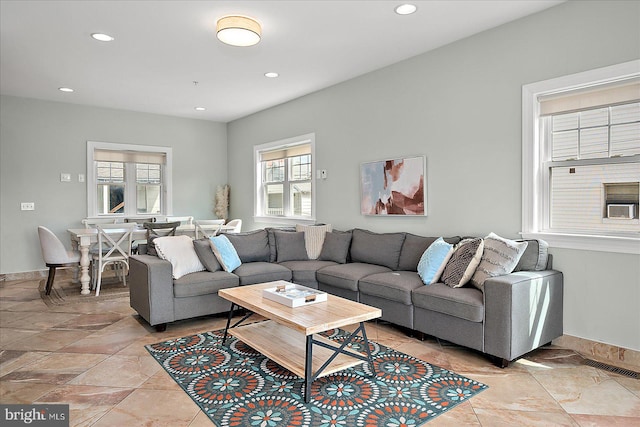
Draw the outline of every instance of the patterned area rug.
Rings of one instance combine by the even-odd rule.
[[[315,380],[312,386],[311,401],[306,405],[302,396],[303,380],[233,337],[228,337],[226,346],[222,345],[223,329],[147,345],[146,349],[201,408],[217,426],[257,427],[304,426],[332,427],[419,426],[470,398],[488,387],[483,384],[371,341],[369,343],[376,371],[375,378],[367,363]],[[341,329],[335,329],[322,334],[339,343],[349,334]],[[361,340],[350,347],[364,352]]]

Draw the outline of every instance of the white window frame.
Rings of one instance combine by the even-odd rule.
[[[125,217],[129,216],[140,217],[145,217],[168,216],[173,214],[172,205],[172,147],[166,147],[116,143],[92,141],[87,141],[87,217],[91,219],[104,218],[105,215],[98,214],[97,207],[97,180],[94,156],[96,150],[131,151],[157,153],[163,153],[166,158],[166,163],[163,167],[162,178],[163,178],[162,187],[163,194],[162,200],[163,206],[160,214],[137,214],[136,212],[119,214],[110,214],[109,217]],[[125,193],[125,206],[136,206],[135,193],[130,191]],[[125,165],[125,174],[128,172]],[[133,197],[133,201],[129,200]]]
[[[271,142],[254,146],[254,221],[257,223],[265,223],[289,225],[298,224],[314,224],[316,221],[316,183],[314,171],[316,162],[315,155],[315,133],[310,133],[302,135]],[[289,216],[275,216],[263,215],[261,206],[264,202],[263,198],[262,183],[262,169],[259,153],[302,144],[310,144],[311,150],[311,211],[311,217]]]
[[[551,232],[545,229],[545,224],[549,224],[549,172],[543,167],[544,151],[539,114],[539,97],[621,80],[640,77],[640,59],[629,62],[525,85],[522,89],[522,234],[523,238],[537,238],[546,240],[551,247],[610,252],[640,254],[640,235],[636,236],[631,233],[627,236],[621,235],[603,235]]]

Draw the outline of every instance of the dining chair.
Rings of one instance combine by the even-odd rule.
[[[235,227],[232,229],[228,229],[227,228],[226,233],[241,233],[242,221],[241,219],[235,219],[230,221],[226,224],[228,228],[229,227]]]
[[[158,237],[167,236],[175,236],[176,231],[180,224],[179,220],[174,222],[147,222],[143,223],[143,227],[147,230],[147,246],[146,250],[148,255],[153,255],[157,256],[157,254],[153,240]]]
[[[166,217],[166,222],[176,222],[176,221],[181,223],[181,225],[187,225],[192,226],[193,224],[194,217],[192,216],[170,216]]]
[[[90,228],[94,228],[96,224],[105,225],[109,225],[118,223],[116,218],[87,218],[82,220],[81,221],[81,222],[85,228],[89,229]]]
[[[43,226],[38,226],[38,233],[43,257],[45,264],[49,269],[48,277],[45,289],[45,294],[49,295],[51,291],[55,276],[56,268],[67,267],[75,267],[79,268],[80,254],[78,251],[68,251],[58,237],[50,230]]]
[[[115,227],[111,225],[107,227],[96,225],[98,232],[98,248],[97,252],[93,254],[94,269],[94,281],[96,292],[96,296],[99,296],[103,272],[106,266],[113,265],[121,268],[116,270],[117,274],[121,277],[124,286],[126,286],[126,276],[125,272],[129,267],[129,258],[131,254],[133,232],[137,225],[136,223],[129,223],[125,224],[119,224]]]
[[[220,231],[221,228],[225,221],[224,219],[220,219],[216,220],[194,220],[195,228],[195,238],[205,237],[208,238],[216,236]]]

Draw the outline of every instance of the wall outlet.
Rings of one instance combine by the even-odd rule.
[[[71,174],[69,173],[61,173],[60,177],[60,181],[63,182],[71,182]]]
[[[82,174],[78,174],[78,182],[82,183],[85,182],[85,175],[81,173]]]
[[[35,210],[35,203],[33,202],[22,202],[21,205],[21,210],[24,211],[31,211]]]

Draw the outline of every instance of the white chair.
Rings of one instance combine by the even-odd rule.
[[[165,222],[179,222],[182,224],[180,225],[185,225],[192,226],[193,224],[193,220],[194,220],[193,216],[167,216]]]
[[[81,220],[81,221],[85,228],[90,229],[88,228],[93,228],[98,224],[102,225],[109,224],[116,224],[117,220],[116,218],[88,218]]]
[[[47,267],[49,267],[49,272],[45,290],[46,295],[49,295],[54,281],[56,268],[65,267],[75,267],[79,268],[80,254],[78,251],[68,251],[63,244],[54,233],[44,226],[38,226],[38,232],[43,258]]]
[[[228,227],[235,227],[232,229],[228,229],[227,228],[226,233],[241,233],[242,221],[241,219],[235,219],[230,221],[225,225]]]
[[[103,273],[106,266],[111,265],[122,267],[120,271],[120,275],[124,286],[126,286],[126,280],[125,267],[127,272],[129,267],[128,260],[131,254],[133,232],[137,225],[136,223],[127,223],[107,226],[95,225],[98,232],[98,252],[93,254],[94,285],[96,290],[96,296],[99,295]]]
[[[210,238],[215,236],[219,233],[221,228],[225,221],[223,218],[218,220],[195,220],[195,239],[202,237]]]

